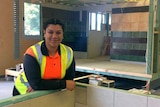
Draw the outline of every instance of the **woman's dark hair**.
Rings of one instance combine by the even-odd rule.
[[[43,28],[45,31],[49,24],[50,25],[51,24],[56,25],[60,25],[61,26],[63,31],[64,31],[64,25],[60,20],[56,19],[50,19],[46,21],[43,26]]]

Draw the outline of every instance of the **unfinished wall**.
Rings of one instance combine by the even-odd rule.
[[[22,62],[23,60],[23,54],[26,49],[32,44],[36,43],[37,40],[24,39],[22,36],[23,36],[22,29],[22,11],[22,5],[20,5],[20,55],[21,55],[19,59],[15,59],[14,56],[14,37],[13,14],[13,0],[2,0],[0,4],[0,14],[1,12],[0,20],[0,33],[1,31],[0,38],[0,47],[1,45],[0,54],[0,76],[4,75],[5,71],[6,68],[15,67],[16,64]],[[19,1],[23,2],[21,0]],[[3,16],[2,14],[3,12]]]
[[[111,54],[111,59],[125,60],[132,61],[140,61],[145,62],[145,57],[147,45],[147,37],[149,13],[149,6],[141,6],[139,7],[132,7],[114,8],[112,10],[112,20],[111,29],[112,33],[111,38],[111,51],[110,56]]]
[[[140,39],[142,43],[143,44],[139,43],[139,45],[135,45],[135,49],[136,48],[138,48],[138,50],[142,49],[143,50],[137,53],[135,51],[135,54],[141,54],[138,57],[133,55],[129,56],[125,55],[126,56],[119,54],[121,55],[117,54],[117,51],[118,50],[112,50],[111,57],[111,58],[116,59],[129,60],[127,59],[132,60],[139,59],[140,61],[144,61],[144,57],[141,57],[141,55],[144,56],[146,47],[146,31],[148,23],[147,21],[148,19],[148,12],[147,12],[143,14],[141,13],[124,14],[120,13],[116,14],[112,14],[112,18],[111,19],[113,26],[112,30],[114,31],[115,37],[110,39],[114,40],[112,39],[116,40],[120,38],[115,38],[120,35],[125,37],[128,32],[136,32],[132,34],[137,36],[137,32],[139,33],[139,30],[143,32],[139,34],[138,34]],[[87,53],[87,57],[89,58],[96,57],[101,55],[102,47],[104,41],[101,39],[104,39],[104,34],[103,32],[95,31],[89,31],[89,29],[87,35],[88,33]],[[106,4],[101,6],[89,6],[81,8],[78,9],[81,10],[86,10],[89,12],[112,12],[112,9],[120,8],[121,9],[128,7],[134,7],[149,6],[149,0],[143,0],[139,2],[129,3]],[[129,45],[124,43],[122,46],[121,43],[125,41],[126,43],[126,39],[125,39],[119,43],[119,41],[114,41],[114,49],[116,45],[117,48],[121,47],[125,48],[125,45],[127,48],[130,47],[130,43]],[[141,21],[136,19],[137,18],[138,18],[140,17],[144,23],[138,24],[140,23],[135,21]],[[128,22],[124,24],[123,24],[124,22],[122,21],[130,21],[129,24],[127,24]],[[135,39],[134,41],[138,43],[139,40]],[[133,18],[130,20],[125,20],[128,18]],[[127,33],[124,35],[122,35],[123,32]],[[140,15],[144,16],[142,18]],[[121,52],[123,53],[123,49]],[[139,15],[139,17],[137,17],[138,15]],[[134,47],[134,46],[132,47],[133,49]],[[131,45],[133,44],[132,42]],[[112,52],[115,51],[116,51],[116,52]],[[145,23],[146,21],[147,23]],[[128,42],[130,42],[129,40]],[[111,26],[112,28],[112,25]],[[106,34],[105,35],[106,37]]]
[[[106,30],[101,30],[103,31],[89,31],[88,38],[88,42],[87,46],[88,44],[87,48],[88,50],[87,49],[87,54],[88,58],[92,58],[101,56],[102,49],[103,47],[104,39],[107,34]]]
[[[0,7],[0,14],[1,12],[0,21],[0,33],[1,31],[0,38],[0,47],[1,45],[0,54],[0,74],[3,74],[5,66],[6,68],[7,66],[8,60],[11,60],[9,59],[13,60],[13,54],[10,53],[13,52],[13,42],[14,44],[13,37],[13,5],[12,7],[13,2],[9,0],[3,0],[2,2],[1,0]],[[12,61],[11,61],[10,64],[14,62]],[[3,12],[3,16],[2,14]],[[5,9],[6,8],[8,9]]]
[[[139,93],[132,93],[125,90],[118,90],[110,88],[101,87],[93,86],[89,86],[85,87],[76,87],[75,102],[76,100],[75,107],[159,107],[160,105],[160,97],[155,95],[150,95]]]
[[[66,91],[60,91],[55,93],[51,93],[47,95],[45,95],[35,98],[24,97],[27,98],[23,101],[18,101],[16,102],[12,101],[12,104],[6,106],[9,107],[74,107],[75,96],[74,91],[70,91],[64,90]],[[23,99],[23,96],[16,96],[18,100],[18,97],[22,97],[20,98]],[[2,106],[0,107],[4,107],[4,106],[0,104]],[[14,100],[14,97],[13,98]]]

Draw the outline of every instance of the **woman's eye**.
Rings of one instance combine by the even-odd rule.
[[[53,32],[48,32],[49,34],[53,34]]]
[[[54,33],[58,35],[62,33],[63,32],[57,31],[58,32],[48,31],[49,34],[54,34]]]
[[[61,34],[61,32],[56,32],[56,34]]]

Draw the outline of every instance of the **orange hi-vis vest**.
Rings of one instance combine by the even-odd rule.
[[[63,78],[65,76],[66,72],[66,71],[70,66],[72,62],[73,58],[73,50],[69,47],[63,44],[60,44],[60,50],[61,56],[60,54],[61,59],[60,57],[61,61],[61,78]],[[43,41],[41,41],[36,44],[30,47],[31,48],[32,48],[34,55],[36,59],[40,66],[41,72],[41,78],[44,78],[45,69],[46,65],[46,56],[42,54],[41,49],[41,45]],[[23,70],[17,77],[15,81],[15,86],[17,90],[18,90],[20,94],[26,94],[27,88],[30,86],[27,79],[25,75],[25,73]]]

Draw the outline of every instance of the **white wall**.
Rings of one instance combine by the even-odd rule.
[[[75,98],[76,103],[75,107],[160,107],[160,96],[151,95],[143,94],[136,94],[129,92],[126,90],[119,90],[110,88],[102,87],[92,86],[88,86],[86,87],[77,87],[76,90]]]
[[[88,51],[87,49],[88,53],[87,51],[88,55],[87,53],[89,59],[90,58],[91,58],[100,56],[101,54],[102,49],[104,41],[104,37],[108,35],[107,34],[106,30],[102,30],[104,31],[89,31],[88,42],[87,43],[87,47]]]

